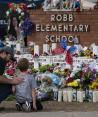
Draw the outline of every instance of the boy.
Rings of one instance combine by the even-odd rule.
[[[20,71],[19,75],[18,75],[19,77],[24,79],[24,81],[18,85],[16,85],[16,93],[15,91],[16,99],[17,102],[16,105],[17,110],[21,111],[21,110],[29,112],[28,111],[36,110],[34,111],[41,110],[42,110],[42,106],[40,102],[38,100],[37,102],[36,96],[36,92],[35,88],[37,88],[36,82],[33,76],[34,75],[28,74],[28,73],[27,71],[29,67],[29,63],[27,59],[23,58],[19,60],[17,66]]]

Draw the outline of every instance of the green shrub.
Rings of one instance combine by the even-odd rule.
[[[9,95],[11,96],[7,97],[5,101],[12,101],[16,100],[15,95]]]
[[[47,71],[47,66],[45,65],[41,66],[40,65],[39,71],[43,73]]]

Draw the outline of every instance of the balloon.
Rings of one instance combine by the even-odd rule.
[[[12,8],[12,3],[8,3],[8,7],[11,8]]]
[[[21,12],[21,15],[24,16],[24,12]]]
[[[7,10],[6,15],[9,16],[10,12],[8,11]]]
[[[60,46],[64,49],[66,50],[67,46],[66,40],[62,39],[61,38]]]
[[[19,8],[17,8],[17,12],[20,13],[21,13],[22,10]]]
[[[75,46],[73,46],[69,48],[68,51],[69,52],[72,54],[77,50],[77,47]]]
[[[18,6],[14,3],[13,2],[13,7],[16,8]]]

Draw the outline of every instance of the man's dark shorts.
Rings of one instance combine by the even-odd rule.
[[[12,94],[12,85],[6,84],[0,84],[0,102],[4,100],[11,94]]]

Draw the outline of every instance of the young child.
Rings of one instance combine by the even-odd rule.
[[[20,73],[18,75],[19,78],[23,78],[24,80],[23,82],[18,85],[17,84],[15,89],[16,101],[17,101],[16,106],[17,110],[22,111],[27,111],[25,112],[36,110],[34,111],[41,110],[42,110],[42,106],[40,102],[38,100],[37,102],[36,95],[36,89],[37,87],[36,82],[33,75],[28,73],[28,71],[27,71],[29,67],[29,63],[27,59],[23,58],[19,60],[17,64],[17,66],[20,71]]]

